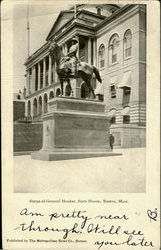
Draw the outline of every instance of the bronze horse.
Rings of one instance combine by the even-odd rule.
[[[70,58],[65,56],[64,55],[61,50],[57,43],[55,43],[55,42],[51,44],[49,50],[51,57],[52,62],[56,61],[56,70],[60,81],[61,87],[61,94],[62,96],[64,91],[63,89],[63,85],[64,81],[67,81],[68,84],[71,89],[70,78],[72,77],[73,79],[73,75],[71,74],[71,70],[68,66],[67,67],[68,63],[67,61],[71,59]],[[97,80],[101,83],[102,83],[102,81],[98,70],[95,66],[91,65],[87,64],[89,63],[79,61],[78,63],[77,61],[77,70],[75,78],[78,77],[82,78],[89,90],[89,98],[92,92],[94,99],[95,97],[94,89],[92,88],[90,80],[91,80],[93,73],[95,74]]]

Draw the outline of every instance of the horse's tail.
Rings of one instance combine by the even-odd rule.
[[[93,72],[95,73],[97,81],[98,80],[101,84],[102,82],[102,80],[100,76],[99,71],[94,65],[93,68],[94,69]]]

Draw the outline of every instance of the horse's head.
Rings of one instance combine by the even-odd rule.
[[[49,52],[53,61],[54,61],[54,60],[58,62],[59,59],[60,61],[60,49],[57,43],[56,42],[52,42],[49,47]]]
[[[52,52],[53,52],[59,48],[58,44],[56,42],[52,42],[49,47],[49,51]]]

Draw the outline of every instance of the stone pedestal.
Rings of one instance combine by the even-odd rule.
[[[140,126],[133,124],[122,124],[118,125],[113,125],[111,126],[110,131],[113,135],[115,138],[114,148],[115,147],[128,148],[141,147],[145,147],[146,145],[146,129],[144,126]]]
[[[31,154],[32,159],[47,160],[56,160],[75,159],[80,158],[106,156],[114,153],[110,152],[109,139],[109,122],[107,117],[104,112],[104,104],[98,101],[77,99],[73,98],[59,97],[53,99],[49,101],[49,112],[43,116],[43,146],[41,150],[37,152]]]

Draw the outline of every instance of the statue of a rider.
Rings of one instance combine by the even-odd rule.
[[[75,37],[71,39],[71,45],[69,49],[69,52],[67,54],[66,61],[67,65],[69,62],[69,66],[71,70],[71,75],[76,76],[77,72],[77,65],[79,61],[78,56],[77,58],[77,54],[79,46],[77,38],[76,39]]]

